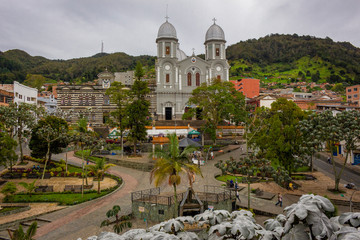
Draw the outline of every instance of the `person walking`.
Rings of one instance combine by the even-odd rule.
[[[330,165],[331,163],[331,158],[329,156],[327,160]]]
[[[278,201],[275,205],[276,207],[279,203],[281,208],[282,206],[282,196],[279,192],[278,194]]]
[[[212,150],[210,153],[211,160],[215,159],[214,158],[214,154]]]
[[[241,204],[241,201],[239,196],[239,192],[240,191],[236,190],[236,197]]]

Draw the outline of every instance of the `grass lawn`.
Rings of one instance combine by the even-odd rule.
[[[61,205],[72,205],[98,198],[107,194],[111,192],[109,191],[103,191],[99,194],[97,194],[97,192],[86,193],[85,192],[83,198],[81,193],[50,193],[34,194],[33,193],[31,197],[27,194],[19,194],[13,195],[10,199],[6,198],[3,200],[6,202],[17,203],[40,202],[57,202]]]
[[[300,167],[294,170],[294,172],[309,172],[310,171],[310,167],[308,166],[304,166]]]
[[[16,209],[22,208],[23,207],[16,206],[14,207],[2,207],[4,208],[0,209],[0,213],[8,212]]]

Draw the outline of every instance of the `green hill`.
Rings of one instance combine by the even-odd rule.
[[[134,69],[137,61],[140,61],[146,69],[149,75],[154,75],[153,67],[155,62],[155,57],[145,55],[136,57],[128,55],[124,53],[114,53],[112,54],[100,53],[90,57],[66,60],[51,60],[37,56],[33,57],[21,50],[10,50],[5,52],[0,52],[0,81],[4,83],[12,83],[14,80],[22,82],[26,79],[27,74],[37,74],[42,75],[48,79],[51,83],[51,80],[60,81],[78,81],[85,82],[95,80],[98,73],[107,69],[114,72],[130,70]]]
[[[231,79],[237,79],[245,77],[251,77],[258,78],[265,82],[287,82],[304,81],[327,82],[333,83],[342,82],[349,84],[360,84],[360,49],[346,42],[335,42],[328,38],[323,39],[309,36],[287,35],[272,34],[259,39],[252,39],[234,44],[227,48],[227,56],[231,65],[230,74]],[[21,50],[10,50],[5,52],[0,52],[0,82],[11,83],[15,80],[22,82],[26,79],[27,74],[35,74],[44,76],[49,82],[58,81],[84,82],[96,79],[97,74],[106,68],[112,72],[120,71],[133,70],[138,60],[145,66],[145,71],[150,78],[155,76],[154,66],[156,57],[152,56],[131,56],[124,53],[98,53],[91,57],[66,60],[51,60],[37,56],[33,57]]]
[[[287,82],[304,80],[311,81],[336,83],[334,82],[360,83],[360,49],[346,42],[334,42],[329,38],[322,39],[309,36],[287,35],[272,34],[257,40],[253,39],[245,41],[232,45],[227,48],[227,56],[231,66],[230,75],[232,79],[237,79],[243,77],[252,77],[259,78],[265,81]]]

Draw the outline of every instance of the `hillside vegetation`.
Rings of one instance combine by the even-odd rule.
[[[253,39],[245,41],[232,45],[227,48],[227,54],[231,67],[230,74],[232,79],[237,79],[243,77],[250,77],[259,78],[265,81],[274,81],[281,82],[300,81],[305,80],[317,82],[328,82],[332,83],[341,82],[346,82],[349,84],[360,83],[360,49],[346,42],[334,42],[329,38],[322,39],[309,36],[285,35],[274,34],[258,39]]]
[[[154,74],[153,68],[155,60],[155,57],[149,56],[131,56],[124,53],[114,53],[112,54],[100,53],[90,57],[66,60],[51,60],[41,57],[33,57],[21,50],[10,50],[5,52],[0,52],[0,80],[4,83],[12,83],[14,80],[22,82],[31,74],[42,75],[49,81],[53,80],[60,81],[77,81],[84,82],[91,81],[97,78],[97,74],[103,71],[107,68],[109,71],[116,72],[131,70],[135,68],[137,61],[140,61],[147,70],[148,74]]]
[[[342,82],[348,84],[360,84],[360,49],[346,42],[335,42],[328,38],[323,39],[309,36],[287,35],[272,34],[259,39],[252,39],[234,44],[227,48],[227,56],[231,65],[230,74],[231,79],[238,79],[246,77],[258,78],[265,82],[287,82],[306,81],[335,83]],[[113,72],[130,70],[134,70],[137,60],[142,63],[148,78],[155,77],[154,65],[156,57],[152,56],[131,56],[124,53],[100,53],[90,57],[66,60],[51,60],[38,56],[34,57],[21,50],[11,50],[4,52],[0,52],[0,82],[5,83],[11,83],[15,80],[28,83],[39,77],[45,77],[47,82],[67,81],[80,83],[95,80],[98,73],[106,69]]]

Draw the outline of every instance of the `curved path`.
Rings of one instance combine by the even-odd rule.
[[[87,202],[52,213],[42,216],[42,218],[51,220],[52,222],[39,228],[36,235],[36,239],[55,239],[73,240],[81,237],[84,239],[89,236],[97,234],[104,230],[99,227],[101,222],[105,219],[105,213],[114,205],[121,205],[122,213],[127,214],[131,212],[131,204],[130,193],[138,189],[145,189],[150,187],[149,180],[149,173],[124,168],[117,166],[111,169],[110,173],[120,177],[125,181],[121,188],[110,194],[94,201]],[[75,165],[81,165],[81,160],[68,154],[68,162]],[[57,158],[65,158],[61,155],[58,155]]]

